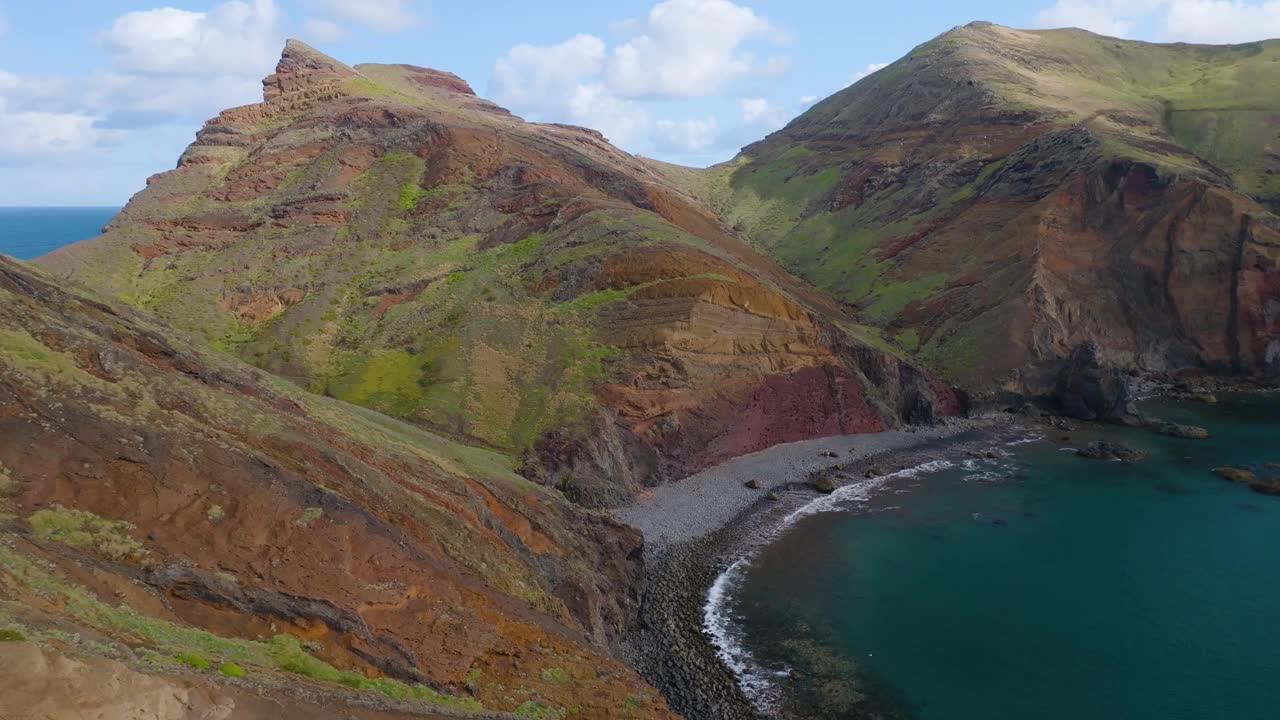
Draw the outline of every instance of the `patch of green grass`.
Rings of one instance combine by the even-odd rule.
[[[932,274],[917,277],[907,281],[885,283],[876,288],[871,296],[871,302],[864,310],[870,318],[879,322],[884,322],[893,318],[912,302],[926,298],[946,284],[946,275]]]
[[[32,528],[37,538],[47,541],[59,542],[76,547],[89,547],[109,558],[117,561],[133,556],[146,555],[143,545],[128,534],[135,528],[130,522],[107,520],[89,512],[56,505],[51,508],[37,511],[28,517],[28,523]]]
[[[402,417],[410,415],[419,406],[424,394],[421,379],[426,359],[401,350],[395,350],[372,356],[359,365],[355,371],[338,379],[329,388],[334,396],[345,401],[379,410],[393,416]]]
[[[415,207],[427,191],[415,182],[407,182],[401,187],[397,205],[400,210],[407,210]]]
[[[419,700],[438,705],[473,711],[483,710],[483,705],[472,699],[445,695],[425,686],[411,685],[388,678],[368,678],[358,673],[340,670],[312,656],[303,649],[297,638],[286,635],[277,635],[271,640],[270,647],[271,657],[277,666],[283,670],[321,681],[341,684],[354,689],[375,691],[397,700]]]
[[[193,652],[189,652],[175,656],[175,660],[178,662],[199,670],[206,670],[210,668],[212,664],[210,660],[201,654]]]
[[[570,683],[571,679],[567,672],[563,669],[558,667],[548,667],[543,670],[541,674],[543,680],[550,683],[562,685]]]
[[[919,349],[920,343],[920,339],[915,329],[908,329],[898,333],[895,337],[895,340],[901,347],[909,352],[914,352]]]
[[[582,295],[568,302],[562,304],[559,309],[566,312],[587,312],[598,308],[604,305],[624,299],[628,296],[629,292],[625,290],[605,289]]]
[[[644,704],[645,698],[639,694],[633,693],[629,693],[625,699],[624,706],[629,710],[638,710],[642,708]]]
[[[242,678],[247,676],[247,671],[241,666],[234,662],[224,662],[217,668],[217,672],[222,675],[235,678]]]
[[[26,636],[22,629],[15,626],[8,626],[4,627],[0,627],[0,642],[21,642],[26,640]]]
[[[362,690],[375,691],[397,699],[412,700],[470,711],[482,711],[484,706],[472,699],[449,696],[424,686],[410,685],[386,678],[369,679],[357,673],[339,670],[307,653],[296,638],[285,635],[276,636],[269,642],[223,638],[203,630],[176,625],[164,620],[144,615],[125,605],[111,607],[83,588],[63,580],[6,544],[0,542],[0,573],[31,591],[58,603],[66,614],[93,627],[140,641],[185,664],[206,669],[211,666],[207,658],[216,657],[224,660],[218,671],[231,677],[244,663],[277,669]]]
[[[565,716],[564,712],[534,700],[528,700],[517,707],[513,713],[517,716],[529,720],[562,720]]]
[[[323,516],[323,510],[318,507],[307,507],[300,517],[295,521],[295,525],[305,528],[309,527]]]

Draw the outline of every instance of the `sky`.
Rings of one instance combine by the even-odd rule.
[[[731,158],[743,146],[779,128],[816,102],[957,25],[981,19],[1016,27],[1077,27],[1142,41],[1228,43],[1280,37],[1280,0],[914,0],[910,2],[810,0],[368,0],[0,0],[0,205],[120,205],[145,185],[147,176],[171,168],[203,122],[222,109],[261,100],[261,78],[272,71],[286,38],[297,37],[345,62],[402,62],[456,72],[482,94],[530,120],[565,122],[596,128],[629,152],[700,167]]]

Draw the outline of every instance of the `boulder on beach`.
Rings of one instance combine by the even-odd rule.
[[[780,500],[780,496],[775,492],[769,492],[766,496],[767,499],[771,501],[776,501]]]
[[[829,494],[835,491],[837,486],[834,479],[828,474],[823,473],[814,477],[810,483],[813,488],[819,492]]]
[[[1103,441],[1092,441],[1085,448],[1077,450],[1078,455],[1085,458],[1103,460],[1117,460],[1128,463],[1135,463],[1146,459],[1147,455],[1144,451],[1122,444]]]
[[[1194,399],[1200,402],[1208,404],[1216,404],[1218,401],[1217,397],[1212,393],[1201,393],[1194,396]]]
[[[1213,470],[1213,472],[1223,478],[1232,482],[1252,484],[1258,482],[1254,473],[1244,468],[1234,467],[1218,467]]]
[[[747,480],[744,484],[745,487],[751,489],[760,489],[762,485],[759,479],[752,478],[752,479]]]
[[[888,474],[888,471],[882,465],[874,465],[867,470],[865,476],[868,478],[880,477]]]

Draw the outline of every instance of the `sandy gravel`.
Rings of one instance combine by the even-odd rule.
[[[656,558],[672,546],[686,543],[723,528],[773,489],[805,482],[812,471],[836,465],[864,461],[885,453],[912,448],[978,428],[990,427],[996,420],[954,420],[941,426],[822,438],[780,445],[732,460],[679,481],[659,486],[627,506],[614,510],[618,519],[641,530],[645,534],[647,559]],[[760,481],[760,489],[748,489],[745,484],[750,478]],[[835,458],[823,453],[835,453]]]

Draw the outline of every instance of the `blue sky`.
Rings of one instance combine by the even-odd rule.
[[[261,77],[271,72],[286,37],[299,37],[345,62],[403,62],[454,71],[485,96],[532,120],[569,122],[598,128],[627,150],[676,162],[703,165],[728,159],[743,145],[771,132],[818,100],[951,27],[979,18],[1017,27],[1079,26],[1107,34],[1154,41],[1237,42],[1280,36],[1280,0],[1009,0],[882,2],[823,0],[544,0],[540,2],[411,0],[0,0],[0,205],[117,205],[142,188],[148,175],[170,168],[203,121],[224,107],[258,101]]]

